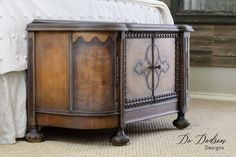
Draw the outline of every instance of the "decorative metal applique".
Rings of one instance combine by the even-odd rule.
[[[125,107],[126,109],[138,107],[147,105],[151,104],[155,102],[160,102],[172,99],[176,99],[177,97],[177,93],[180,89],[180,51],[179,47],[180,43],[180,39],[178,33],[166,32],[126,32],[125,35],[125,39],[129,39],[146,38],[175,38],[175,91],[173,92],[163,94],[155,95],[154,96],[154,91],[158,89],[158,86],[160,81],[161,75],[167,73],[170,67],[170,64],[165,59],[161,58],[158,47],[152,42],[151,46],[148,47],[146,51],[145,58],[142,60],[137,61],[133,69],[135,73],[139,76],[144,76],[145,78],[147,87],[151,90],[153,94],[150,96],[143,97],[131,99],[127,99],[126,73],[127,73],[126,68],[127,61],[126,50],[127,52],[126,45],[126,40],[125,40],[124,45],[124,77],[125,87],[124,91],[125,99]]]
[[[137,63],[134,67],[134,71],[135,71],[137,75],[144,75],[145,77],[146,82],[147,86],[150,90],[156,90],[158,86],[160,81],[160,77],[162,73],[166,73],[168,71],[169,67],[169,65],[166,60],[164,60],[162,61],[158,47],[155,45],[154,44],[153,51],[152,53],[152,46],[150,46],[147,48],[144,61],[141,61]],[[152,77],[156,78],[154,79],[154,81]]]

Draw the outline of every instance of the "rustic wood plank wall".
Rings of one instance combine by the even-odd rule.
[[[191,49],[190,54],[191,66],[199,66],[222,67],[236,67],[236,25],[234,24],[229,25],[211,24],[189,24],[193,26],[194,30],[194,31],[191,35]],[[164,2],[168,5],[169,9],[171,6],[171,0],[161,0]],[[235,5],[231,5],[231,7],[235,7]],[[231,1],[233,0],[228,0]]]
[[[206,25],[198,25],[194,24],[193,27],[195,31],[195,32],[191,34],[191,55],[190,57],[192,66],[207,66],[228,67],[236,67],[236,25],[216,25],[212,24]]]

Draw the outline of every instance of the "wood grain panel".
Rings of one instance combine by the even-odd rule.
[[[215,25],[214,28],[214,35],[217,36],[235,36],[236,34],[236,25]]]
[[[220,56],[222,57],[218,56],[213,56],[212,59],[213,67],[215,62],[216,64],[217,62],[217,66],[228,67],[234,67],[236,64],[236,57],[224,57]]]
[[[68,33],[64,33],[62,32],[58,33],[54,32],[41,32],[36,34],[36,49],[35,47],[36,55],[36,59],[35,63],[36,67],[36,108],[49,108],[67,110],[69,105],[69,77],[68,73],[69,69],[69,50]]]
[[[114,102],[114,94],[113,90],[114,86],[114,65],[115,45],[115,41],[111,40],[114,38],[115,33],[106,35],[106,41],[99,41],[101,33],[93,33],[94,36],[91,41],[84,41],[84,37],[85,33],[83,32],[81,35],[73,45],[73,49],[74,57],[73,55],[74,62],[73,69],[74,79],[73,81],[74,93],[73,97],[74,101],[74,111],[87,111],[91,112],[96,111],[108,111],[117,110]],[[91,38],[90,32],[86,34]],[[102,38],[105,39],[104,34],[102,34]],[[78,37],[79,35],[77,32],[76,34]]]
[[[36,116],[36,121],[38,125],[45,126],[63,127],[65,128],[84,129],[94,129],[111,128],[115,128],[119,126],[119,116],[115,116],[97,117],[84,117],[72,116],[54,115],[45,114],[37,113]]]
[[[200,66],[198,65],[205,66],[210,65],[211,62],[212,64],[212,48],[210,49],[207,48],[209,47],[204,47],[206,48],[192,49],[191,50],[191,56],[190,54],[191,65],[196,65]]]
[[[212,61],[214,65],[215,62],[219,66],[232,67],[236,67],[236,35],[235,26],[221,25],[215,25],[214,34],[214,40],[213,55]]]
[[[223,46],[216,46],[214,47],[214,51],[213,55],[215,56],[228,57],[236,57],[236,45],[234,46],[227,46],[229,47],[225,46],[221,47]]]
[[[214,26],[212,25],[194,25],[193,28],[194,26],[194,31],[195,32],[191,33],[191,48],[195,49],[196,47],[203,46],[212,46],[214,43]]]
[[[194,31],[191,35],[191,41],[190,39],[191,49],[191,53],[190,57],[191,61],[191,65],[199,65],[204,66],[209,65],[212,59],[213,50],[214,40],[214,25],[194,25]]]
[[[212,36],[200,36],[194,35],[196,36],[190,36],[192,37],[191,44],[192,46],[193,44],[193,49],[197,47],[201,47],[206,46],[210,47],[211,46],[214,44],[214,37]]]
[[[214,33],[214,25],[212,24],[205,25],[201,25],[193,24],[192,26],[194,30],[195,31],[191,33],[191,37],[193,35],[200,34],[201,35],[202,34],[203,35],[207,33],[208,34],[210,34]]]
[[[191,62],[190,62],[192,66],[208,66],[229,67],[236,67],[235,61],[236,59],[236,37],[235,25],[216,25],[210,24],[212,25],[194,25],[195,32],[191,34]]]

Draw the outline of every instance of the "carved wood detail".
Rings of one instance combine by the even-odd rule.
[[[178,96],[179,86],[180,69],[179,46],[179,38],[178,33],[172,32],[153,32],[155,33],[149,32],[126,32],[125,34],[124,49],[124,80],[125,86],[124,90],[125,100],[125,108],[132,108],[147,105],[151,103],[164,101],[177,98]],[[129,38],[139,39],[152,38],[150,39],[159,38],[174,38],[175,40],[175,90],[176,91],[163,94],[161,94],[157,96],[155,96],[154,92],[152,95],[139,98],[129,99],[127,96],[127,39],[131,39]],[[146,53],[144,60],[148,63],[140,62],[136,62],[138,63],[134,66],[134,70],[136,74],[140,75],[144,75],[146,78],[146,83],[149,89],[155,91],[158,87],[158,83],[162,72],[165,73],[169,70],[169,65],[167,61],[160,58],[158,47],[153,43],[147,48]],[[156,85],[155,82],[152,88],[148,81],[147,75],[151,75],[151,71],[147,71],[150,69],[141,68],[140,66],[144,66],[144,64],[147,65],[151,65],[149,66],[152,70],[153,67],[153,75],[158,74],[156,75],[159,77],[155,78]],[[156,51],[160,63],[157,65],[152,64],[151,62],[156,62],[154,58],[154,61],[150,61],[147,56],[148,56],[149,50],[151,47],[154,54],[154,49],[158,50]],[[163,70],[162,67],[164,64],[165,68]]]
[[[105,41],[100,41],[101,37],[94,36],[91,41],[86,41],[83,37],[79,37],[73,45],[73,73],[74,77],[73,84],[73,92],[74,90],[73,99],[73,111],[88,111],[92,112],[101,111],[112,111],[116,110],[114,103],[114,96],[113,89],[114,85],[113,76],[115,48],[115,43],[110,36],[105,37],[103,34],[103,39],[106,39]]]
[[[169,114],[179,113],[178,119],[173,124],[181,129],[189,124],[183,121],[186,110],[188,93],[189,35],[192,30],[191,26],[179,25],[148,25],[137,24],[97,23],[93,22],[89,23],[54,21],[36,21],[26,27],[29,33],[28,50],[28,70],[27,85],[28,133],[25,139],[36,142],[42,139],[38,128],[45,126],[50,126],[70,128],[85,129],[119,128],[115,136],[111,136],[111,142],[116,145],[122,145],[128,143],[128,138],[124,133],[124,129],[126,124]],[[137,73],[142,73],[139,68],[134,66],[139,66],[139,61],[145,60],[145,52],[148,51],[148,62],[151,63],[145,67],[151,71],[150,79],[152,80],[151,90],[147,88],[147,85],[143,76],[138,76]],[[158,78],[155,73],[162,70],[164,64],[166,67],[159,78],[159,85]],[[136,89],[140,92],[136,95]]]
[[[75,32],[77,33],[73,33],[72,37],[72,41],[73,43],[76,42],[77,39],[81,37],[82,39],[83,37],[84,41],[89,42],[93,40],[93,38],[97,37],[99,41],[100,40],[101,42],[105,42],[109,38],[111,38],[114,42],[115,40],[114,32]]]

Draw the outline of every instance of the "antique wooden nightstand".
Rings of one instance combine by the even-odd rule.
[[[87,129],[118,128],[116,134],[111,137],[111,143],[115,145],[124,145],[129,141],[129,137],[124,133],[125,124],[174,113],[178,113],[178,117],[173,123],[176,127],[181,129],[187,127],[189,124],[185,118],[187,104],[188,94],[189,52],[189,37],[193,27],[182,25],[152,25],[87,22],[65,21],[41,21],[30,23],[27,28],[28,34],[28,57],[29,61],[28,68],[27,87],[28,130],[26,137],[27,141],[35,142],[43,140],[43,136],[38,129],[39,126],[52,126],[68,128]]]

